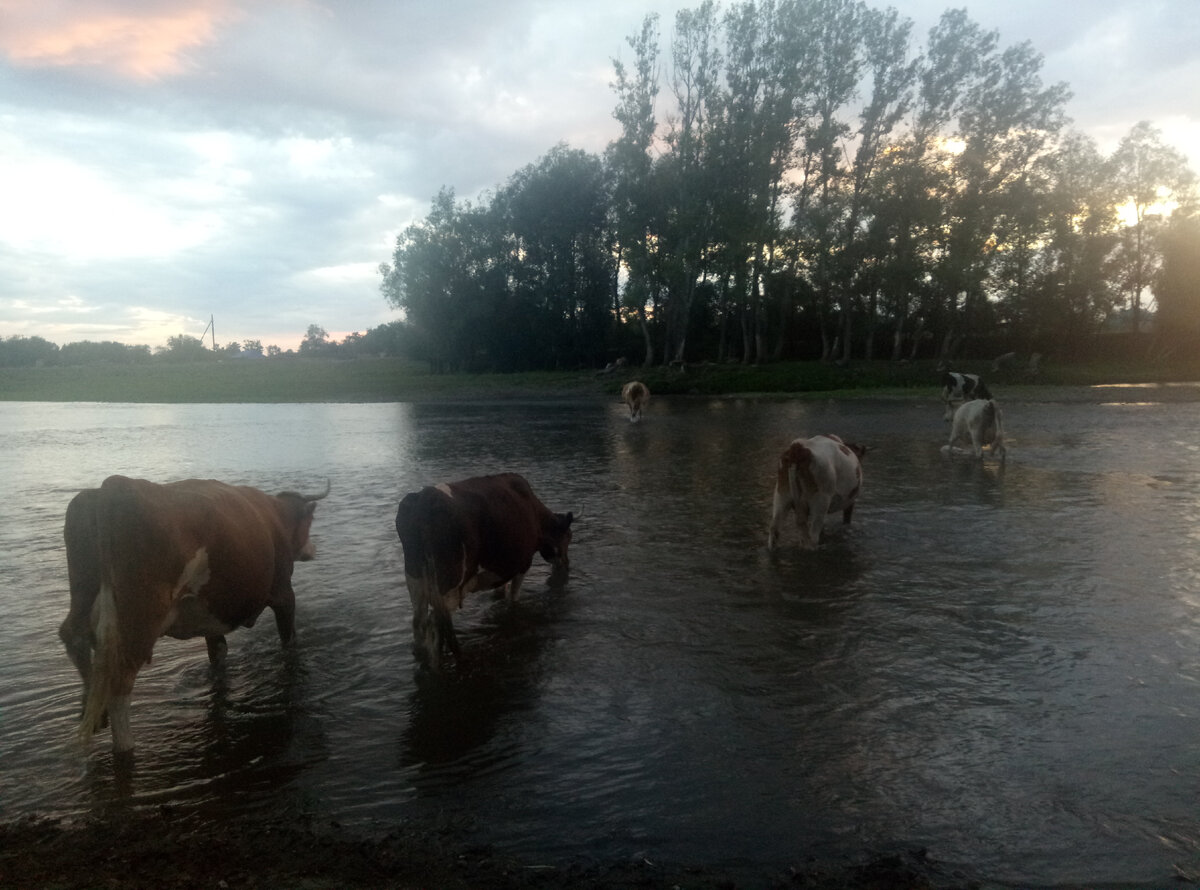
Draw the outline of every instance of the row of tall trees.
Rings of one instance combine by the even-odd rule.
[[[746,0],[725,10],[706,0],[678,13],[665,49],[653,14],[630,39],[630,63],[615,61],[614,89],[620,134],[600,156],[560,145],[473,204],[442,189],[427,217],[399,235],[391,263],[380,266],[384,298],[404,312],[411,347],[444,370],[593,366],[622,353],[656,363],[700,358],[766,361],[787,357],[952,357],[964,350],[1060,350],[1118,321],[1131,331],[1145,330],[1147,303],[1156,295],[1162,321],[1187,318],[1167,302],[1200,302],[1194,286],[1163,265],[1164,250],[1195,251],[1194,174],[1150,124],[1137,124],[1110,157],[1068,127],[1068,87],[1041,81],[1042,58],[1028,42],[1008,47],[958,9],[946,12],[918,48],[910,21],[857,0]]]
[[[507,183],[479,205],[457,200],[452,190],[442,189],[425,220],[406,229],[397,246],[393,266],[382,266],[384,292],[393,304],[403,309],[416,334],[414,348],[439,369],[524,369],[594,363],[604,358],[619,307],[610,215],[608,171],[600,157],[559,145],[538,162],[514,174]]]

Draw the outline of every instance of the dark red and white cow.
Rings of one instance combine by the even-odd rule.
[[[628,382],[623,386],[621,394],[623,401],[629,410],[631,423],[641,419],[643,409],[650,399],[650,392],[647,386],[641,382],[636,380]]]
[[[863,477],[861,462],[867,451],[865,446],[843,442],[837,435],[795,439],[780,457],[773,499],[772,515],[768,538],[768,549],[773,551],[777,545],[784,517],[789,509],[794,510],[803,549],[815,549],[818,545],[827,514],[842,513],[844,523],[850,523],[856,500],[861,490]]]
[[[961,404],[954,414],[951,431],[948,444],[942,449],[945,454],[952,457],[957,442],[970,442],[972,453],[976,459],[982,459],[984,446],[990,447],[991,454],[1003,463],[1006,458],[1006,448],[1004,442],[1003,421],[1002,412],[994,399],[978,399]]]
[[[574,513],[553,513],[535,495],[525,477],[510,473],[471,478],[427,487],[402,497],[394,523],[403,548],[406,582],[413,608],[414,649],[433,669],[439,668],[442,651],[449,650],[459,660],[461,656],[451,617],[467,593],[506,586],[507,601],[514,601],[536,552],[552,565],[551,583],[561,583],[569,569],[568,550]]]
[[[239,627],[251,626],[267,606],[272,608],[281,642],[288,644],[294,636],[295,599],[291,581],[294,561],[313,559],[316,550],[309,534],[317,501],[329,494],[307,496],[287,491],[274,497],[254,488],[198,479],[162,484],[116,475],[106,478],[99,488],[80,491],[68,505],[64,527],[71,605],[58,633],[84,681],[84,711],[79,734],[85,741],[108,720],[111,724],[114,751],[123,752],[134,748],[129,713],[130,695],[138,672],[150,659],[157,640],[163,635],[183,639],[205,636],[210,661],[218,664],[226,650],[224,635]]]
[[[946,405],[945,420],[950,421],[953,417],[955,404],[976,399],[991,399],[992,395],[980,375],[946,371],[943,376],[943,384],[942,397]]]

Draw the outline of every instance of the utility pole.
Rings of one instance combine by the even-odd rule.
[[[217,349],[215,337],[215,329],[214,316],[210,314],[210,321],[203,332],[200,339],[202,341],[205,334],[211,332],[212,349],[215,353]]]

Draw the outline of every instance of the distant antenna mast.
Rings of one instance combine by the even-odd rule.
[[[217,349],[215,338],[215,328],[214,317],[210,314],[210,321],[202,333],[200,340],[202,341],[204,336],[211,331],[212,349],[215,353]]]

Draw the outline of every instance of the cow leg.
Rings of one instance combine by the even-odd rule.
[[[843,510],[843,524],[850,524],[854,508],[854,504],[853,502]]]
[[[119,754],[131,751],[134,746],[130,717],[130,694],[112,696],[108,706],[108,713],[111,726],[114,753]]]
[[[426,583],[424,579],[406,573],[406,586],[408,590],[412,607],[413,649],[414,656],[435,671],[439,666],[440,648],[436,623],[431,613],[432,605],[426,591]]]
[[[803,497],[800,502],[793,505],[795,512],[796,525],[799,531],[801,549],[812,549],[816,547],[819,536],[820,525],[816,526],[818,530],[818,537],[814,538],[812,531],[813,524],[812,515],[814,507]]]
[[[970,436],[972,444],[972,448],[975,458],[981,460],[983,456],[983,449],[981,431],[972,426],[970,432]]]
[[[428,607],[423,607],[414,613],[415,652],[419,658],[423,658],[427,666],[434,671],[439,671],[443,653],[449,651],[461,664],[461,652],[452,622],[452,613],[446,601],[454,596],[455,591],[451,590],[444,597],[435,597]]]
[[[772,515],[769,527],[767,547],[769,551],[774,551],[778,543],[781,531],[783,520],[789,506],[788,496],[782,493],[776,488],[773,498]]]
[[[517,573],[506,586],[505,593],[507,602],[511,604],[514,603],[521,587],[525,573]]]
[[[462,660],[461,652],[455,631],[450,611],[446,609],[435,608],[434,613],[439,648],[449,651],[460,664]]]
[[[831,498],[825,495],[818,495],[812,499],[812,503],[806,505],[804,520],[801,526],[802,546],[806,549],[816,549],[819,545],[825,517],[829,510]]]
[[[272,606],[278,633],[283,646],[289,645],[295,637],[295,598],[293,589],[289,585],[278,594]]]
[[[111,729],[113,753],[118,754],[129,753],[134,747],[130,713],[130,702],[132,689],[138,671],[113,665],[118,673],[107,675],[102,671],[96,681],[99,685],[92,692],[100,697],[85,709],[84,721],[81,725],[81,737],[85,740],[90,737],[91,733],[107,724]],[[110,691],[105,694],[104,686]]]
[[[427,608],[413,614],[413,648],[414,656],[433,670],[437,670],[439,666],[441,651],[440,639],[435,618]]]
[[[209,661],[211,665],[216,666],[223,664],[227,649],[227,644],[224,635],[214,634],[205,637]]]
[[[967,438],[968,432],[957,418],[952,427],[947,446],[947,456],[953,460],[956,441]]]

